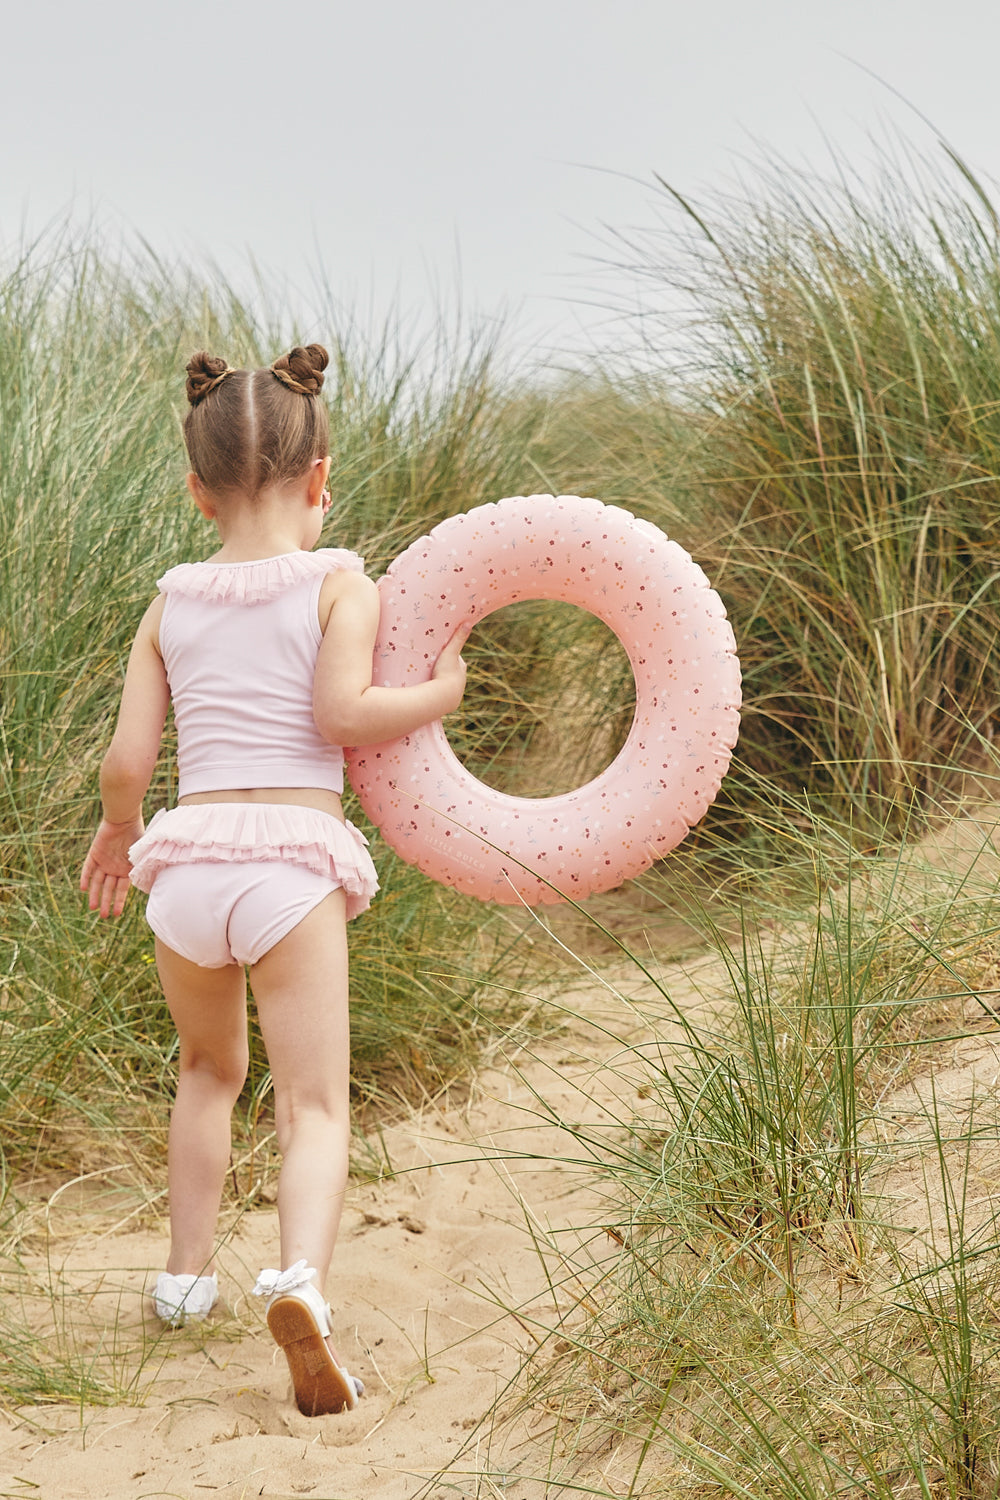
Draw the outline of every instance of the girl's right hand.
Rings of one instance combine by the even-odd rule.
[[[130,886],[129,878],[131,863],[128,854],[129,847],[141,837],[144,830],[142,816],[117,824],[102,820],[84,862],[80,880],[80,889],[89,895],[89,910],[98,912],[102,918],[117,917],[122,913]]]

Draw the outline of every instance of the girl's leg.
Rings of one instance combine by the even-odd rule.
[[[156,962],[167,1003],[178,1032],[180,1045],[178,1086],[170,1124],[168,1153],[171,1247],[166,1269],[174,1275],[207,1275],[212,1269],[218,1214],[231,1148],[231,1114],[246,1078],[248,1063],[245,974],[242,967],[234,964],[221,968],[204,968],[179,955],[157,938]]]
[[[283,1270],[303,1259],[316,1268],[319,1287],[323,1288],[338,1231],[348,1171],[349,1135],[349,1045],[346,895],[340,888],[330,893],[249,971],[274,1086],[277,1140],[283,1159],[277,1190]]]

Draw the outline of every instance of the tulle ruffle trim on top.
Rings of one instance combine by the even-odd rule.
[[[322,548],[311,552],[299,551],[264,559],[244,562],[223,562],[207,561],[180,564],[169,570],[157,581],[162,594],[176,593],[191,598],[221,603],[250,605],[270,601],[303,581],[341,569],[363,572],[365,563],[360,556],[346,549]]]
[[[303,865],[346,889],[348,920],[366,910],[379,885],[365,837],[351,824],[312,808],[281,804],[211,803],[182,806],[157,812],[141,839],[131,846],[131,883],[148,894],[158,873],[169,866],[208,861],[237,862],[281,861]]]

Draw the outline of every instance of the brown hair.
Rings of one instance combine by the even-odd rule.
[[[187,364],[187,396],[191,406],[184,423],[184,436],[192,468],[212,495],[221,496],[240,490],[255,499],[267,487],[301,477],[315,459],[328,456],[328,412],[320,396],[329,355],[321,345],[296,346],[266,369],[231,369],[224,360],[199,350]]]

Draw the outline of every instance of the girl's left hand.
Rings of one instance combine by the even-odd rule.
[[[446,712],[450,712],[459,705],[464,694],[466,679],[466,663],[460,654],[469,636],[474,622],[465,620],[458,626],[441,651],[432,670],[432,679],[439,681],[447,681],[453,685],[454,703]]]
[[[101,822],[84,862],[80,880],[80,891],[89,892],[89,910],[99,912],[101,918],[120,916],[124,908],[130,885],[131,862],[127,851],[144,833],[144,820],[139,816],[124,823],[112,823],[105,819]]]

